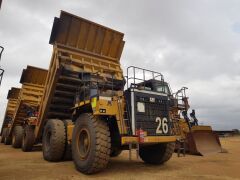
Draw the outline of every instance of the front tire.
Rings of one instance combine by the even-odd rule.
[[[24,131],[22,141],[22,151],[27,152],[32,151],[33,146],[35,141],[34,128],[32,126],[28,125],[24,128]]]
[[[160,143],[162,144],[158,144],[146,146],[140,147],[139,154],[141,158],[145,163],[154,164],[162,164],[169,160],[171,158],[174,151],[175,143]]]
[[[72,154],[75,166],[77,170],[85,174],[91,174],[96,173],[106,168],[109,161],[110,154],[111,142],[109,128],[106,122],[98,117],[92,115],[92,114],[85,113],[80,115],[76,122],[73,132],[72,147]]]
[[[15,148],[21,148],[23,135],[23,127],[21,126],[15,126],[13,130],[12,139],[12,147]]]
[[[63,121],[55,119],[51,119],[50,121],[49,119],[44,128],[42,143],[43,143],[43,156],[45,160],[54,162],[61,161],[63,157],[64,151],[65,150],[66,134],[65,129]]]

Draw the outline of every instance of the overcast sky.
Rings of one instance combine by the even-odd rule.
[[[200,123],[212,125],[216,129],[227,129],[240,128],[240,30],[240,1],[236,0],[180,0],[108,0],[73,0],[69,1],[63,0],[3,0],[2,7],[0,11],[0,45],[5,47],[0,66],[6,70],[0,91],[0,127],[2,122],[7,102],[6,98],[8,90],[13,86],[20,87],[19,81],[22,69],[29,65],[38,66],[47,69],[50,61],[52,46],[48,43],[54,16],[59,17],[61,9],[115,29],[124,33],[126,42],[121,60],[124,69],[130,65],[138,66],[162,72],[174,91],[185,85],[189,88],[188,92],[191,108],[195,109]]]

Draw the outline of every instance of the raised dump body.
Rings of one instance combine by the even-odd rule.
[[[53,51],[48,73],[46,81],[46,85],[42,103],[40,107],[38,124],[35,130],[35,136],[39,139],[41,136],[44,124],[49,119],[68,119],[72,117],[72,109],[74,106],[74,101],[77,90],[82,82],[80,75],[83,72],[96,73],[98,77],[109,81],[116,80],[123,80],[123,74],[120,65],[120,59],[124,44],[123,38],[124,34],[98,24],[62,11],[60,17],[61,18],[55,18],[50,39],[50,42],[53,46]]]
[[[44,88],[47,72],[47,70],[36,67],[31,66],[27,66],[27,68],[23,70],[20,82],[22,85],[17,101],[17,105],[16,110],[13,117],[13,121],[12,125],[10,129],[10,134],[11,134],[15,126],[22,126],[30,111],[37,111],[39,107],[43,94]]]
[[[3,135],[3,129],[8,127],[8,124],[12,121],[17,104],[17,100],[20,92],[20,88],[18,88],[12,87],[8,92],[8,93],[7,97],[8,101],[6,109],[5,114],[3,121],[1,132],[1,135]]]

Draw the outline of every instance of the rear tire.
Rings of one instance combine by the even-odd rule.
[[[12,137],[12,147],[15,148],[21,148],[23,135],[23,127],[21,126],[15,126],[13,130]]]
[[[66,136],[65,149],[64,153],[63,158],[64,161],[68,161],[72,160],[72,152],[71,143],[69,143],[68,138],[67,126],[70,125],[74,124],[73,123],[72,120],[65,120],[63,121],[64,123]]]
[[[22,141],[22,151],[27,152],[32,151],[33,146],[35,141],[34,128],[32,126],[28,125],[26,127],[25,125]]]
[[[162,164],[169,160],[171,158],[174,151],[175,143],[160,143],[162,144],[158,144],[146,146],[140,147],[139,154],[141,158],[145,163],[154,164]]]
[[[4,143],[6,135],[7,128],[3,128],[1,140],[1,143]]]
[[[72,154],[75,166],[77,170],[85,174],[91,174],[96,173],[106,168],[109,161],[110,155],[111,142],[109,128],[106,122],[99,118],[92,115],[92,114],[85,113],[80,115],[76,122],[73,132],[72,147]]]
[[[42,143],[43,143],[43,156],[45,160],[54,162],[61,161],[64,153],[66,137],[65,129],[63,121],[54,119],[51,119],[50,121],[49,119],[44,128]]]
[[[6,128],[5,135],[4,144],[6,145],[10,145],[12,141],[12,137],[8,134],[10,134],[10,129],[8,128]]]

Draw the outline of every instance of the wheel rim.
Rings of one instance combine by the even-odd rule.
[[[89,133],[87,129],[86,128],[83,128],[83,130],[82,128],[78,134],[77,140],[78,139],[77,143],[77,147],[78,153],[80,157],[81,161],[82,160],[86,159],[89,153],[90,149],[90,143],[91,141]]]

